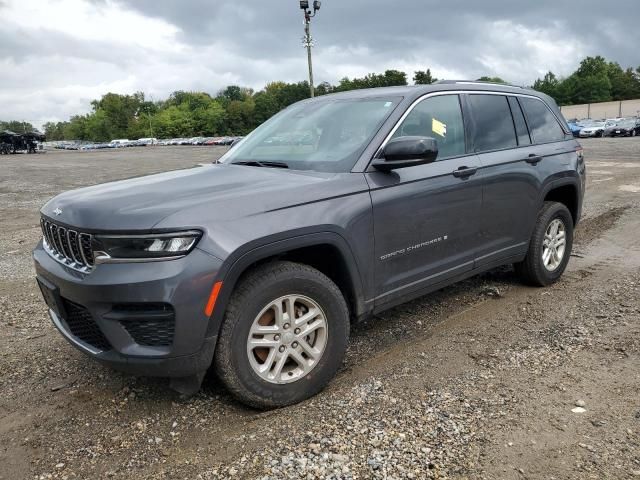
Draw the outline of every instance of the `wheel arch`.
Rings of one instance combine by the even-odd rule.
[[[336,283],[345,297],[352,320],[366,316],[365,296],[361,274],[348,242],[339,233],[327,231],[293,236],[285,239],[257,245],[242,248],[230,256],[224,264],[218,277],[224,282],[217,299],[213,313],[209,321],[207,337],[217,335],[224,318],[226,306],[237,284],[245,273],[256,266],[274,260],[287,260],[307,264],[319,270]]]
[[[580,190],[578,178],[569,177],[552,181],[547,184],[542,193],[540,203],[540,207],[546,201],[554,201],[564,204],[570,212],[574,223],[574,226],[578,224],[581,213]]]

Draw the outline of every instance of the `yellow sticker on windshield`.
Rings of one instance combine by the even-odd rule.
[[[432,131],[436,134],[443,137],[446,137],[446,131],[447,129],[446,124],[434,118],[433,117],[432,124]]]

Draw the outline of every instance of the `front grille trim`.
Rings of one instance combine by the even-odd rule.
[[[77,231],[51,221],[45,218],[41,218],[41,227],[43,235],[43,246],[46,252],[56,260],[66,266],[75,270],[85,273],[90,273],[93,269],[94,265],[93,252],[91,251],[92,235],[87,233]]]

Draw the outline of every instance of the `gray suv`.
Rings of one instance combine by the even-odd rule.
[[[510,263],[528,284],[546,287],[560,278],[569,260],[574,228],[580,217],[585,183],[584,155],[553,100],[533,90],[473,82],[448,81],[428,86],[379,88],[329,95],[300,102],[280,112],[227,152],[217,164],[63,192],[40,210],[43,238],[33,252],[38,282],[55,326],[72,345],[102,363],[138,375],[171,377],[171,386],[186,396],[198,391],[206,371],[212,366],[230,391],[242,402],[262,409],[296,403],[320,391],[335,375],[343,360],[352,323],[486,270]]]

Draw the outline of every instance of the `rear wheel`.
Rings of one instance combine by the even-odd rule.
[[[530,243],[528,253],[522,262],[515,264],[516,271],[525,283],[537,286],[547,286],[557,281],[562,275],[569,261],[573,240],[573,218],[565,205],[555,202],[545,202],[539,214]]]
[[[346,303],[338,287],[322,273],[306,265],[289,262],[275,262],[260,266],[241,280],[228,305],[216,352],[215,363],[218,374],[229,390],[241,401],[256,408],[273,408],[297,403],[319,392],[334,376],[343,361],[349,334],[349,315]]]

